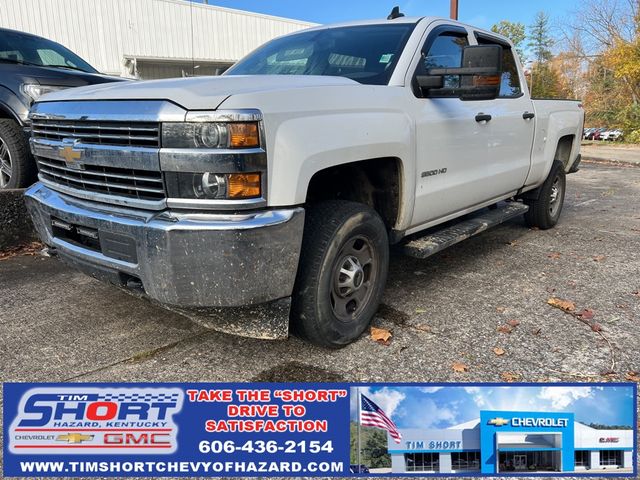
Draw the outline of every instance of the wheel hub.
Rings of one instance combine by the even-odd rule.
[[[376,254],[369,240],[362,236],[358,236],[351,239],[345,243],[340,252],[333,271],[333,283],[330,295],[332,308],[335,314],[341,321],[348,322],[353,320],[368,304],[372,297],[373,288],[377,279],[376,270]]]
[[[364,280],[364,271],[357,257],[348,254],[342,261],[338,276],[338,293],[343,299],[357,291],[362,287]]]

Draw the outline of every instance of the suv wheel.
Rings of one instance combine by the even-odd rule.
[[[292,302],[291,326],[294,333],[318,345],[334,348],[345,346],[359,337],[370,323],[379,305],[386,281],[389,258],[389,246],[386,228],[380,216],[371,208],[363,204],[345,201],[326,201],[309,208],[307,213],[299,267]]]
[[[0,189],[6,189],[21,188],[29,186],[35,177],[34,167],[35,166],[28,149],[22,129],[15,121],[6,119],[0,119]]]
[[[566,187],[566,176],[563,164],[556,160],[553,164],[549,175],[544,183],[540,188],[539,196],[537,200],[525,200],[530,210],[525,214],[525,220],[528,226],[543,229],[550,229],[556,225],[560,216],[563,206]]]

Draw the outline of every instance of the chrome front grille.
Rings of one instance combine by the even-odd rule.
[[[160,128],[159,123],[151,122],[96,121],[92,120],[74,120],[40,119],[33,118],[32,123],[33,138],[60,141],[67,139],[76,139],[85,144],[137,147],[160,148]]]
[[[80,169],[67,167],[66,161],[44,157],[36,156],[41,180],[73,189],[105,195],[129,198],[146,201],[162,201],[166,198],[161,171],[154,171],[86,164]]]

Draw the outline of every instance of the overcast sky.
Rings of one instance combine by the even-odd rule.
[[[400,428],[445,428],[479,418],[481,410],[530,411],[571,412],[575,414],[575,420],[586,424],[593,423],[612,425],[633,425],[633,389],[629,387],[552,386],[544,387],[532,386],[516,387],[485,386],[481,387],[391,387],[360,388],[361,392],[371,399],[389,415]],[[357,397],[352,389],[351,413],[354,421],[357,417]]]

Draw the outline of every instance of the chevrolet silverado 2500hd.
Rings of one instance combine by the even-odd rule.
[[[46,95],[31,110],[34,133],[30,146],[39,166],[39,183],[28,190],[25,198],[40,236],[63,260],[120,286],[134,287],[171,308],[220,310],[240,324],[252,312],[273,310],[294,332],[315,343],[336,348],[354,340],[366,329],[377,309],[386,281],[390,244],[398,244],[408,254],[422,258],[507,219],[523,213],[528,225],[551,229],[559,219],[565,192],[565,174],[577,170],[583,119],[581,104],[571,101],[531,100],[516,52],[507,38],[444,18],[399,18],[317,27],[276,39],[249,54],[222,76],[91,86]]]

